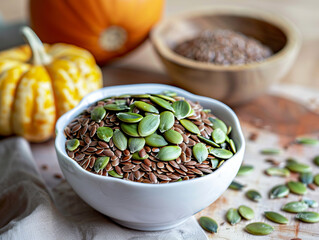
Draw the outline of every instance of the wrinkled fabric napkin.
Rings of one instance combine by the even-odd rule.
[[[207,236],[198,224],[194,217],[191,218],[183,224],[173,229],[165,231],[151,232],[136,231],[122,227],[112,222],[112,221],[89,206],[78,197],[67,182],[62,183],[52,190],[47,188],[40,176],[35,163],[28,143],[22,138],[15,137],[0,141],[0,240],[22,239],[26,239],[30,240],[35,239],[45,240],[58,239],[92,239],[96,240],[100,239],[109,240],[146,240],[150,239],[161,240],[206,240]]]

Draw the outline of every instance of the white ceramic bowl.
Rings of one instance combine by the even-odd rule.
[[[160,84],[135,84],[103,88],[86,96],[77,107],[63,115],[58,121],[56,125],[57,136],[55,141],[55,145],[59,164],[66,179],[78,195],[87,203],[98,211],[108,216],[121,225],[131,228],[141,230],[163,230],[171,228],[183,222],[196,213],[214,202],[228,187],[235,176],[242,162],[245,148],[245,143],[239,122],[234,112],[226,105],[216,100],[192,94],[179,88]],[[90,173],[83,169],[73,160],[69,158],[65,150],[65,143],[66,139],[63,132],[66,125],[91,104],[108,96],[126,94],[159,93],[165,90],[170,90],[175,92],[184,97],[193,101],[199,101],[204,107],[212,110],[212,113],[232,127],[231,137],[235,141],[238,151],[232,158],[228,160],[218,169],[211,174],[198,178],[192,180],[165,184],[150,184],[133,182],[109,177],[101,176]]]

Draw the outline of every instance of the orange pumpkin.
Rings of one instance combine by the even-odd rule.
[[[134,49],[145,40],[151,28],[160,18],[163,6],[163,0],[69,0],[30,0],[30,17],[31,25],[42,41],[49,43],[63,42],[73,44],[88,50],[93,54],[98,63],[102,64],[110,60],[123,55]]]

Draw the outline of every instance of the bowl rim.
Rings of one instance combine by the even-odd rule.
[[[68,160],[75,170],[91,179],[100,180],[107,182],[116,182],[130,186],[140,187],[157,188],[173,187],[177,185],[181,186],[186,184],[190,184],[194,182],[201,182],[214,175],[220,168],[224,168],[231,164],[238,155],[244,154],[245,148],[245,141],[239,120],[238,120],[237,116],[231,108],[225,104],[217,100],[207,97],[196,95],[180,88],[164,84],[155,84],[149,83],[145,84],[135,84],[121,85],[102,88],[91,93],[84,97],[76,107],[62,115],[58,120],[56,124],[55,151]],[[200,101],[208,101],[217,105],[221,106],[224,110],[229,112],[235,124],[232,128],[238,130],[238,135],[241,143],[241,147],[237,151],[231,158],[224,162],[222,166],[211,173],[204,176],[189,180],[186,181],[174,182],[166,184],[153,184],[128,181],[122,179],[107,177],[91,173],[84,169],[71,158],[67,154],[65,150],[65,143],[66,139],[64,135],[64,129],[67,124],[66,120],[71,116],[72,119],[91,104],[99,100],[101,95],[105,95],[102,97],[112,96],[112,90],[134,88],[137,87],[147,89],[150,91],[165,89],[175,91],[184,95],[192,96]],[[105,94],[105,92],[109,92],[111,94]],[[59,166],[60,164],[60,159],[58,158]]]
[[[281,16],[270,11],[249,7],[227,6],[215,6],[217,7],[184,12],[165,19],[156,24],[150,32],[150,39],[155,50],[166,59],[176,64],[191,68],[197,68],[203,70],[226,71],[233,71],[244,70],[268,65],[274,63],[295,49],[296,50],[300,48],[301,42],[301,35],[298,29],[293,22],[292,22],[285,17]],[[172,22],[180,20],[190,19],[196,17],[205,15],[231,15],[241,17],[246,17],[256,19],[270,24],[281,30],[286,37],[287,41],[283,48],[273,55],[260,62],[255,62],[239,65],[220,65],[209,63],[196,61],[182,56],[174,52],[162,39],[160,34],[161,30]]]

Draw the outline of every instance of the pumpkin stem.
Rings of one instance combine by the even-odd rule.
[[[50,56],[46,54],[45,49],[41,41],[32,29],[28,27],[23,27],[21,30],[21,31],[26,42],[30,47],[32,52],[32,56],[30,60],[30,63],[36,65],[46,65],[50,63],[52,61],[51,60]]]

